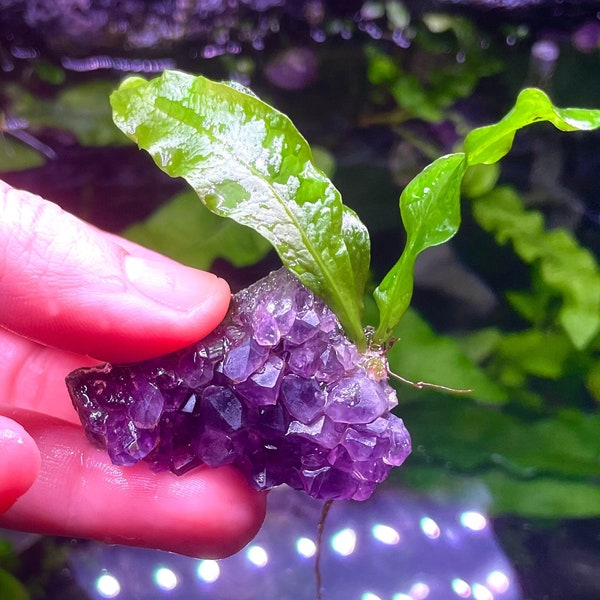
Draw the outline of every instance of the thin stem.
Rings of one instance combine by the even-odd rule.
[[[315,558],[315,577],[317,589],[316,600],[322,600],[321,590],[322,586],[321,560],[323,541],[323,535],[325,523],[328,514],[333,503],[333,500],[327,500],[323,506],[317,529],[317,548]]]
[[[442,385],[438,384],[434,384],[426,382],[421,381],[415,382],[409,380],[393,372],[388,369],[388,374],[389,376],[402,382],[403,383],[410,385],[419,389],[430,388],[453,393],[462,394],[466,394],[474,392],[472,389],[457,389]]]

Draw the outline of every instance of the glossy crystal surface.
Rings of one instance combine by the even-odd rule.
[[[208,338],[175,353],[140,363],[77,369],[67,377],[67,387],[88,437],[106,448],[114,464],[131,465],[145,459],[156,469],[181,474],[203,463],[213,467],[229,464],[237,466],[255,489],[267,489],[285,483],[316,498],[367,499],[393,466],[401,464],[411,451],[410,437],[401,420],[389,411],[397,404],[395,392],[385,380],[374,379],[364,367],[362,356],[345,336],[338,321],[329,308],[283,268],[235,295],[226,319]]]

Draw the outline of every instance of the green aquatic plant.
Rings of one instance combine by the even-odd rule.
[[[401,465],[410,450],[410,439],[401,421],[389,411],[398,403],[386,380],[392,375],[386,362],[396,329],[410,305],[414,284],[413,271],[417,256],[429,248],[447,242],[459,229],[461,185],[469,168],[498,162],[510,149],[517,130],[539,121],[549,121],[560,130],[582,130],[600,127],[600,111],[556,108],[541,90],[525,89],[511,110],[499,123],[473,130],[464,140],[464,150],[437,158],[408,184],[400,196],[400,210],[407,240],[401,256],[372,294],[380,316],[376,328],[365,327],[363,304],[370,263],[370,236],[355,212],[343,205],[339,191],[315,163],[310,147],[289,119],[245,88],[169,70],[154,80],[130,77],[110,96],[115,123],[171,176],[184,178],[210,211],[260,233],[275,249],[288,273],[277,272],[236,295],[226,321],[208,340],[171,355],[135,365],[81,369],[67,377],[69,390],[90,437],[106,446],[114,462],[128,465],[143,459],[179,474],[198,464],[236,464],[258,490],[286,483],[319,498],[367,498],[393,465]]]
[[[368,233],[353,211],[342,204],[340,194],[327,177],[316,167],[308,144],[286,117],[243,88],[220,83],[178,72],[165,72],[161,77],[150,81],[137,77],[127,79],[111,97],[116,125],[152,155],[156,163],[171,176],[184,177],[210,211],[252,228],[272,243],[284,265],[334,310],[349,336],[360,345],[364,343],[362,304],[370,257]],[[563,131],[589,130],[600,127],[600,111],[581,109],[558,109],[541,90],[527,89],[522,92],[512,110],[499,123],[473,130],[464,140],[464,150],[439,158],[430,165],[403,190],[399,204],[407,236],[406,246],[400,258],[373,293],[380,312],[380,320],[373,339],[375,343],[386,343],[409,305],[413,287],[413,267],[417,256],[427,248],[447,242],[457,231],[460,223],[460,188],[468,167],[496,162],[510,151],[516,131],[538,121],[548,121]]]

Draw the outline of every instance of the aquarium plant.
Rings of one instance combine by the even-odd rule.
[[[111,96],[114,121],[123,132],[150,153],[157,165],[171,176],[184,178],[211,212],[249,227],[271,242],[284,267],[235,295],[225,321],[206,339],[170,355],[130,365],[106,365],[79,369],[66,377],[69,391],[89,438],[107,448],[113,462],[127,466],[146,459],[156,469],[169,469],[179,475],[198,465],[236,465],[257,490],[285,483],[314,497],[366,499],[395,465],[400,465],[410,453],[410,438],[402,420],[392,412],[398,404],[387,359],[398,325],[408,309],[413,291],[413,270],[417,256],[426,249],[447,242],[459,229],[461,184],[471,169],[498,162],[511,148],[516,131],[537,121],[548,121],[564,132],[600,127],[600,110],[556,108],[544,92],[534,88],[521,91],[512,110],[498,123],[470,131],[461,150],[436,159],[406,186],[399,199],[407,241],[400,257],[372,294],[380,316],[375,326],[367,326],[363,314],[365,289],[369,280],[370,249],[369,234],[354,211],[343,205],[339,191],[316,165],[310,147],[288,118],[238,84],[221,83],[175,71],[167,71],[151,81],[138,77],[127,78]],[[565,307],[566,322],[578,319]]]

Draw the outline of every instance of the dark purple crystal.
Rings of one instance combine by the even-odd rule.
[[[228,463],[237,466],[255,489],[267,489],[285,483],[316,498],[367,499],[393,466],[401,464],[411,451],[410,437],[401,420],[389,411],[398,403],[393,388],[366,370],[364,358],[344,335],[341,326],[329,308],[283,268],[235,295],[227,318],[210,336],[190,347],[162,357],[135,364],[76,369],[66,379],[68,390],[88,436],[106,448],[114,464],[130,465],[145,459],[157,470],[168,469],[179,475],[201,464],[217,467]]]

